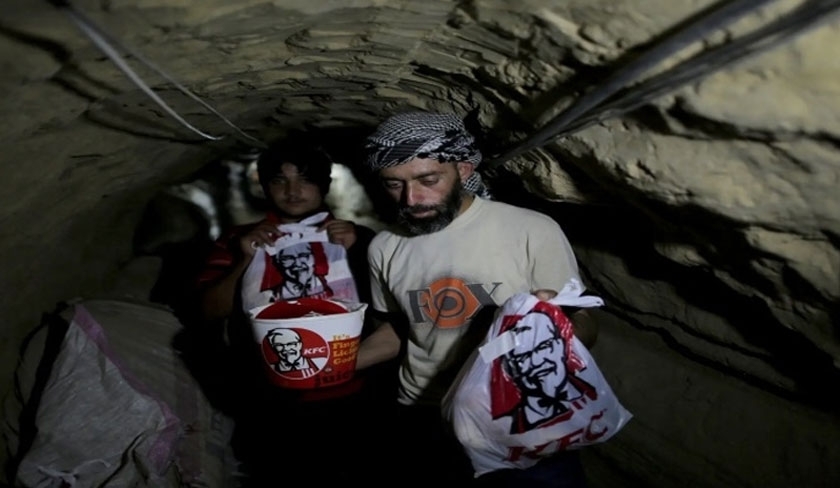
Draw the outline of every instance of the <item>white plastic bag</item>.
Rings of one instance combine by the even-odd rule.
[[[581,295],[584,287],[573,278],[554,299],[545,302],[530,294],[516,294],[506,301],[498,312],[483,344],[465,364],[443,401],[443,414],[471,460],[476,476],[504,468],[527,468],[553,453],[603,442],[615,435],[632,416],[619,402],[586,348],[573,334],[572,325],[559,306],[591,307],[603,305],[601,298]]]
[[[183,327],[171,310],[156,304],[125,299],[86,299],[72,305],[60,316],[56,315],[33,333],[33,341],[22,351],[15,377],[21,394],[8,402],[18,414],[13,418],[7,415],[3,438],[9,441],[9,452],[17,462],[9,486],[24,488],[64,487],[239,487],[235,474],[238,467],[230,444],[234,426],[232,419],[212,405],[171,343],[174,337]],[[31,409],[31,416],[20,413]]]
[[[342,245],[329,243],[326,231],[318,231],[318,227],[328,216],[328,212],[322,212],[294,224],[277,225],[280,236],[272,246],[260,247],[245,272],[242,282],[242,308],[247,311],[273,302],[307,297],[326,299],[337,299],[355,303],[359,301],[358,291],[350,269],[346,250]]]

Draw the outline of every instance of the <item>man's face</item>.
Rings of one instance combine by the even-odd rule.
[[[272,347],[282,362],[289,364],[294,364],[301,358],[302,342],[299,336],[290,331],[286,333],[276,335],[272,337]]]
[[[309,244],[304,243],[298,245],[290,246],[281,250],[275,257],[285,279],[301,285],[306,285],[313,278],[315,260]]]
[[[281,171],[273,178],[269,182],[266,189],[270,198],[283,217],[296,221],[308,216],[321,208],[323,201],[323,196],[317,185],[308,180],[298,172],[297,167],[289,163],[283,163],[281,167]]]
[[[473,166],[469,163],[441,163],[436,160],[425,158],[416,158],[406,163],[382,169],[379,175],[385,190],[398,205],[398,222],[413,235],[427,234],[443,229],[460,213],[462,205],[462,180],[472,174]]]
[[[566,384],[566,370],[562,360],[564,356],[564,345],[561,339],[555,336],[552,330],[553,325],[548,320],[540,320],[535,324],[530,324],[514,329],[517,337],[517,346],[506,359],[517,377],[517,381],[529,396],[539,396],[547,398],[557,398]]]

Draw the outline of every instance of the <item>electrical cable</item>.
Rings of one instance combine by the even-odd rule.
[[[582,97],[538,131],[487,162],[485,169],[491,170],[506,161],[545,144],[556,138],[633,109],[661,95],[728,65],[735,61],[777,45],[821,21],[823,15],[837,9],[840,4],[837,0],[816,0],[799,7],[789,18],[782,18],[750,34],[722,46],[700,54],[634,87],[627,88],[637,77],[688,45],[702,39],[706,34],[727,25],[773,0],[735,0],[698,19],[649,49],[627,65],[619,69],[604,82]],[[625,94],[611,102],[603,104],[623,89]]]
[[[597,123],[633,110],[683,85],[701,78],[708,74],[777,46],[832,18],[840,12],[840,0],[818,0],[801,6],[785,17],[765,26],[758,30],[726,44],[700,54],[663,73],[629,89],[621,96],[598,106],[597,109],[571,123],[548,139],[555,139],[583,129]]]

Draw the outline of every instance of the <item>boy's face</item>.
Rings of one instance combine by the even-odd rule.
[[[283,217],[293,221],[299,220],[310,215],[322,207],[323,197],[318,186],[305,178],[292,163],[283,163],[279,173],[269,181],[267,191],[270,198]]]

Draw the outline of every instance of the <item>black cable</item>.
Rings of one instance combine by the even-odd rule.
[[[830,19],[840,11],[840,0],[816,0],[802,5],[785,17],[724,45],[702,53],[661,74],[625,91],[623,95],[598,107],[587,116],[581,117],[558,132],[544,142],[576,132],[599,122],[633,110],[681,86],[741,60],[772,48]]]
[[[709,33],[721,28],[775,0],[733,0],[683,27],[662,42],[656,44],[631,62],[611,75],[606,81],[578,99],[575,103],[550,121],[540,130],[516,144],[510,149],[487,163],[485,168],[492,169],[506,161],[543,144],[578,119],[588,115],[593,108],[633,82],[642,74],[692,43],[702,40]]]

